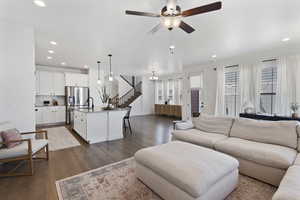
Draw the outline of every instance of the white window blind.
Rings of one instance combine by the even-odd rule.
[[[225,115],[228,116],[238,116],[239,112],[240,104],[240,91],[239,84],[240,74],[238,65],[234,66],[226,67],[225,70],[224,74],[225,78]]]
[[[261,91],[260,108],[260,112],[265,113],[272,114],[274,113],[276,96],[277,84],[277,69],[276,60],[270,60],[272,61],[268,61],[264,62],[264,66],[262,70],[261,81]]]

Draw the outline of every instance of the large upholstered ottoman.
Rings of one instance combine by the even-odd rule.
[[[162,145],[143,149],[135,154],[137,177],[145,184],[164,199],[167,200],[223,200],[237,187],[238,181],[238,169],[239,163],[235,158],[213,150],[188,143],[176,141]]]

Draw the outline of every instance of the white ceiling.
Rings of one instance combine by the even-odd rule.
[[[225,59],[240,55],[251,54],[255,52],[280,50],[284,49],[299,48],[300,40],[300,0],[223,0],[223,10],[183,19],[195,28],[196,32],[189,35],[180,30],[169,31],[164,29],[153,35],[147,34],[150,29],[159,23],[159,19],[142,17],[128,16],[124,14],[126,9],[141,11],[146,11],[158,13],[165,4],[165,1],[155,0],[50,0],[45,0],[47,8],[40,8],[34,5],[31,0],[0,0],[0,19],[26,24],[33,25],[36,31],[36,64],[59,66],[61,62],[66,62],[68,66],[82,68],[85,64],[96,68],[96,60],[104,61],[104,66],[108,68],[108,59],[107,54],[113,53],[113,70],[118,73],[128,74],[133,73],[149,73],[154,69],[161,73],[177,72],[187,65],[208,63],[212,61],[211,55],[216,54],[218,60]],[[213,2],[213,0],[177,0],[183,10]],[[176,47],[175,55],[170,55],[168,47],[174,43]],[[48,49],[54,50],[53,59],[47,61]],[[291,41],[284,43],[280,40],[285,37],[290,37]],[[48,43],[53,40],[59,44],[55,47]]]

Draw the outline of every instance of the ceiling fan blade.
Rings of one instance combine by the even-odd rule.
[[[195,8],[188,10],[182,12],[182,16],[185,17],[196,15],[209,12],[221,9],[222,7],[222,2],[217,2],[210,4]]]
[[[182,21],[181,22],[179,26],[179,27],[187,33],[189,33],[189,34],[195,31],[195,29],[189,25]]]
[[[159,24],[155,26],[155,27],[150,30],[152,31],[149,31],[149,34],[154,34],[160,29],[163,27],[161,23],[159,23]]]
[[[135,15],[139,16],[152,17],[160,17],[160,15],[159,14],[144,12],[132,11],[126,10],[125,14],[126,13],[128,15]]]

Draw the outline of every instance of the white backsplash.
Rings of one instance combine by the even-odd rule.
[[[40,95],[36,96],[36,101],[35,105],[37,106],[41,106],[45,105],[43,103],[43,101],[50,101],[50,104],[48,105],[53,105],[52,100],[55,99],[58,103],[59,106],[64,106],[65,104],[65,97],[63,96],[49,96]]]

